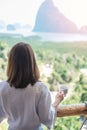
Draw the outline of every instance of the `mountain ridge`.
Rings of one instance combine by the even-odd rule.
[[[41,5],[37,13],[35,24],[32,31],[35,32],[50,32],[54,33],[52,32],[57,33],[82,33],[86,32],[87,34],[87,28],[85,29],[84,30],[85,26],[81,27],[81,29],[78,29],[77,25],[69,19],[68,18],[64,16],[64,14],[60,12],[58,8],[54,5],[53,0],[45,0]]]

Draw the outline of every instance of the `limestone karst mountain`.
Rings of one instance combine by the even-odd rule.
[[[33,29],[34,32],[50,32],[65,33],[74,33],[78,32],[78,29],[76,25],[62,14],[57,7],[56,8],[52,0],[45,0],[40,7],[37,13],[35,24],[34,28]]]

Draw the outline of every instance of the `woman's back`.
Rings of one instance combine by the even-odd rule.
[[[22,89],[17,89],[13,87],[11,87],[8,85],[10,84],[5,81],[0,84],[1,89],[0,93],[2,102],[3,109],[6,115],[7,115],[9,126],[9,130],[39,130],[40,128],[41,122],[50,125],[52,122],[52,117],[54,114],[54,112],[52,112],[53,114],[48,113],[51,112],[50,107],[51,103],[51,99],[50,94],[47,88],[42,82],[38,82],[34,85],[33,86],[29,85],[26,88]],[[45,104],[42,103],[46,102],[45,103]]]

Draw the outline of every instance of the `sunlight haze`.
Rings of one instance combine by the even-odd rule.
[[[54,0],[55,4],[55,6],[57,6],[62,13],[68,18],[74,22],[76,23],[79,28],[84,25],[87,25],[87,13],[86,15],[87,11],[87,0]]]
[[[6,24],[11,23],[17,23],[15,22],[22,24],[31,24],[29,25],[34,26],[35,21],[37,12],[40,6],[44,0],[0,0],[0,20],[3,20]],[[58,7],[59,10],[68,18],[74,22],[75,22],[75,24],[79,27],[81,27],[83,25],[87,25],[87,19],[86,15],[87,9],[87,0],[53,0],[54,3],[56,7]]]

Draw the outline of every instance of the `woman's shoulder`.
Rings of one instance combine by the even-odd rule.
[[[9,86],[8,82],[5,80],[1,81],[0,82],[0,91],[2,91],[8,86]]]
[[[35,83],[36,88],[40,91],[45,91],[43,92],[49,91],[47,85],[43,82],[39,82],[41,81]]]
[[[36,82],[34,86],[42,88],[47,88],[47,86],[44,82],[40,81]]]

